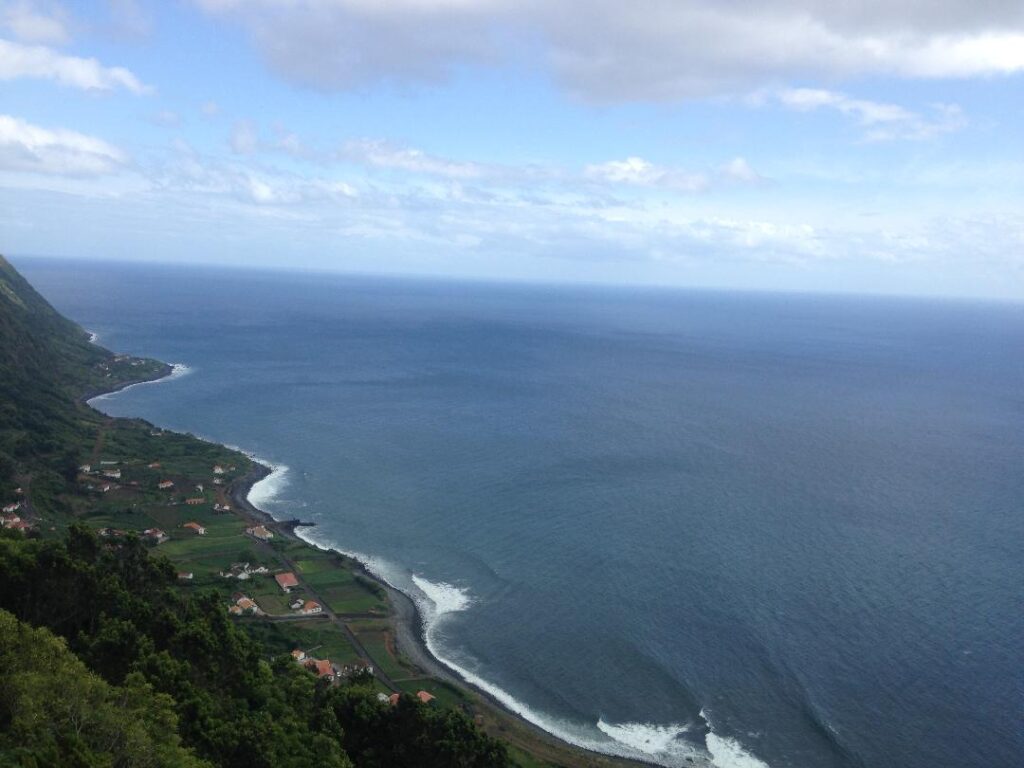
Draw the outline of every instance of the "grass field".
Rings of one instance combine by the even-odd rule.
[[[414,695],[419,691],[426,691],[435,696],[438,704],[445,707],[460,708],[470,703],[470,699],[455,687],[445,682],[426,677],[420,677],[398,682],[398,686],[405,692]]]
[[[402,664],[391,652],[388,633],[382,631],[360,632],[356,631],[356,635],[367,651],[385,674],[393,679],[399,679],[408,677],[415,673],[412,669]]]
[[[244,625],[249,633],[258,638],[277,653],[289,653],[294,649],[300,649],[317,658],[327,658],[339,665],[351,664],[359,661],[359,656],[345,635],[330,623],[316,620],[271,624],[251,622]]]

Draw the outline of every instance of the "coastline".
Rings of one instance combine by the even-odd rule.
[[[362,561],[336,549],[318,546],[299,535],[297,528],[315,526],[296,519],[280,520],[251,502],[249,496],[253,487],[272,473],[273,469],[250,455],[253,467],[249,473],[233,483],[227,492],[233,504],[243,513],[275,529],[284,535],[309,547],[329,550],[349,561],[355,571],[384,590],[392,611],[396,650],[425,674],[462,689],[471,691],[482,705],[490,710],[490,717],[497,720],[495,734],[524,750],[558,765],[586,768],[611,768],[617,766],[658,766],[658,763],[625,758],[587,749],[559,738],[511,709],[487,691],[464,679],[431,652],[425,638],[426,626],[420,609],[412,598],[372,572]]]
[[[271,527],[274,531],[307,547],[331,551],[345,559],[354,571],[380,587],[387,595],[397,651],[423,674],[470,693],[479,710],[478,723],[488,732],[533,757],[564,768],[602,768],[660,766],[656,762],[612,755],[572,743],[550,732],[516,712],[488,691],[461,676],[433,654],[426,643],[426,625],[420,609],[412,598],[372,572],[365,563],[350,554],[318,545],[303,538],[296,529],[316,525],[296,519],[279,520],[253,503],[248,497],[255,485],[272,474],[273,468],[242,449],[197,436],[193,438],[239,452],[247,457],[252,465],[250,471],[229,485],[226,492],[238,514]],[[90,391],[77,399],[80,404],[93,409],[91,402],[102,396],[115,394],[137,385],[162,382],[172,379],[181,370],[188,372],[187,366],[164,364],[156,375],[123,381],[112,387]]]
[[[77,398],[77,402],[91,407],[90,402],[95,399],[117,393],[138,385],[161,382],[173,376],[177,370],[174,365],[163,363],[163,367],[158,375],[123,381],[112,387],[90,390]]]

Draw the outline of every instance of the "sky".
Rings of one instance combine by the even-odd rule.
[[[480,279],[937,295],[1024,300],[1024,5],[1020,0],[312,0],[0,0],[0,252],[10,255],[174,262]]]

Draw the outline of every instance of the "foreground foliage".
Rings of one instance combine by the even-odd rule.
[[[200,758],[222,766],[475,766],[501,766],[510,764],[504,746],[483,734],[460,712],[423,705],[406,696],[395,706],[378,701],[370,679],[339,687],[320,682],[286,656],[268,659],[260,646],[226,617],[221,597],[212,592],[190,598],[174,587],[174,575],[167,561],[151,557],[143,544],[134,538],[107,545],[86,527],[75,525],[64,541],[32,540],[8,531],[0,539],[0,607],[5,611],[0,628],[0,679],[18,693],[0,714],[0,744],[7,744],[6,755],[22,765],[199,765],[186,746]],[[78,714],[91,713],[84,725]]]

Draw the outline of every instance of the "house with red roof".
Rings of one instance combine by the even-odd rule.
[[[329,659],[314,659],[310,658],[305,663],[306,668],[314,673],[320,678],[334,679],[335,673],[332,665]]]
[[[297,578],[292,572],[275,574],[275,580],[285,593],[288,593],[293,588],[299,585]]]

